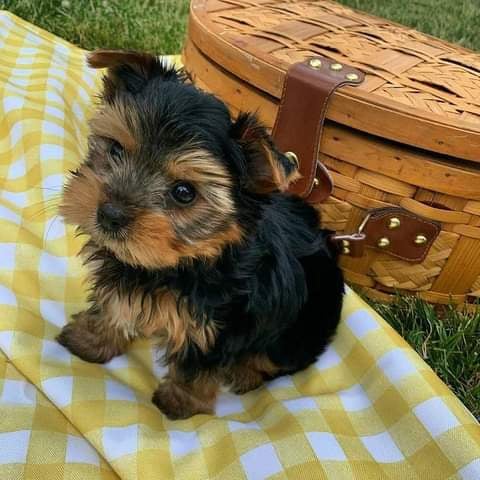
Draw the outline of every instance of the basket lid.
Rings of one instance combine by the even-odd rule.
[[[366,73],[366,80],[358,87],[343,87],[336,92],[330,104],[327,114],[328,119],[381,137],[461,159],[480,162],[480,55],[397,24],[350,9],[328,0],[192,0],[189,30],[190,38],[201,52],[228,71],[257,88],[277,98],[281,98],[285,74],[291,64],[318,55],[359,68]]]

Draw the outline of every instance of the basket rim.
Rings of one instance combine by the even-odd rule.
[[[416,108],[355,87],[345,86],[335,92],[332,104],[327,113],[327,118],[340,123],[386,139],[393,140],[438,153],[480,163],[480,124],[455,118],[451,118]],[[242,47],[238,42],[234,44],[222,37],[221,29],[211,20],[207,8],[210,0],[192,0],[190,7],[189,30],[189,38],[202,53],[235,76],[277,99],[281,98],[284,81],[289,64],[268,54],[259,53],[254,55]],[[435,39],[453,50],[476,54],[468,49]],[[378,17],[348,9],[363,17],[377,19]],[[428,131],[430,135],[418,135],[419,130]],[[318,3],[333,4],[335,3],[323,0]],[[398,26],[406,31],[412,31],[406,27]],[[385,21],[389,25],[398,25],[393,22]],[[422,33],[421,37],[434,38]],[[391,126],[387,131],[385,125]]]

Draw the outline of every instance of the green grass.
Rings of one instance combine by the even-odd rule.
[[[370,302],[375,309],[396,329],[457,395],[478,419],[480,419],[480,308],[476,312],[466,313],[457,311],[454,306],[442,307],[435,307],[411,296],[397,297],[396,303],[387,305],[376,302]]]
[[[0,8],[7,9],[27,20],[87,49],[100,47],[140,49],[158,53],[179,53],[185,35],[188,10],[188,0],[35,0],[0,0]],[[375,308],[387,319],[431,366],[476,416],[480,419],[480,311],[476,314],[461,314],[451,307],[438,311],[427,304],[411,297],[402,297],[393,305],[374,304]],[[480,0],[339,0],[343,4],[389,18],[435,36],[475,49],[480,50],[480,36],[477,29],[480,24]]]
[[[179,51],[186,31],[186,18],[188,11],[189,0],[0,0],[0,8],[6,9],[70,41],[87,49],[102,47],[107,48],[137,48],[158,53],[174,53]],[[480,24],[480,0],[338,0],[343,4],[394,20],[422,31],[471,48],[480,50],[480,36],[477,29]]]
[[[179,53],[185,35],[189,4],[189,0],[0,0],[0,9],[5,9],[77,45],[90,50],[97,48],[125,48],[143,50],[163,54]]]
[[[479,33],[480,17],[480,0],[336,0],[341,3],[356,9],[362,10],[389,19],[443,39],[460,44],[468,48],[480,50],[480,37]]]

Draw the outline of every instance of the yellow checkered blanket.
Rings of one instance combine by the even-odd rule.
[[[53,341],[71,314],[84,308],[83,270],[76,255],[81,243],[56,215],[55,207],[66,171],[79,163],[86,136],[86,125],[99,75],[86,67],[83,51],[5,12],[0,16],[0,479],[142,479],[323,479],[480,479],[480,432],[478,423],[432,371],[386,323],[349,290],[347,296],[338,337],[313,367],[292,377],[283,377],[246,396],[221,395],[215,416],[199,416],[184,421],[170,422],[151,404],[150,397],[162,373],[148,342],[136,342],[128,353],[103,366],[84,363]]]

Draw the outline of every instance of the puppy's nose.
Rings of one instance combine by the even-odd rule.
[[[125,213],[120,206],[110,203],[104,203],[98,208],[97,213],[97,221],[100,226],[106,230],[111,232],[115,232],[126,226],[128,222],[128,218]]]

